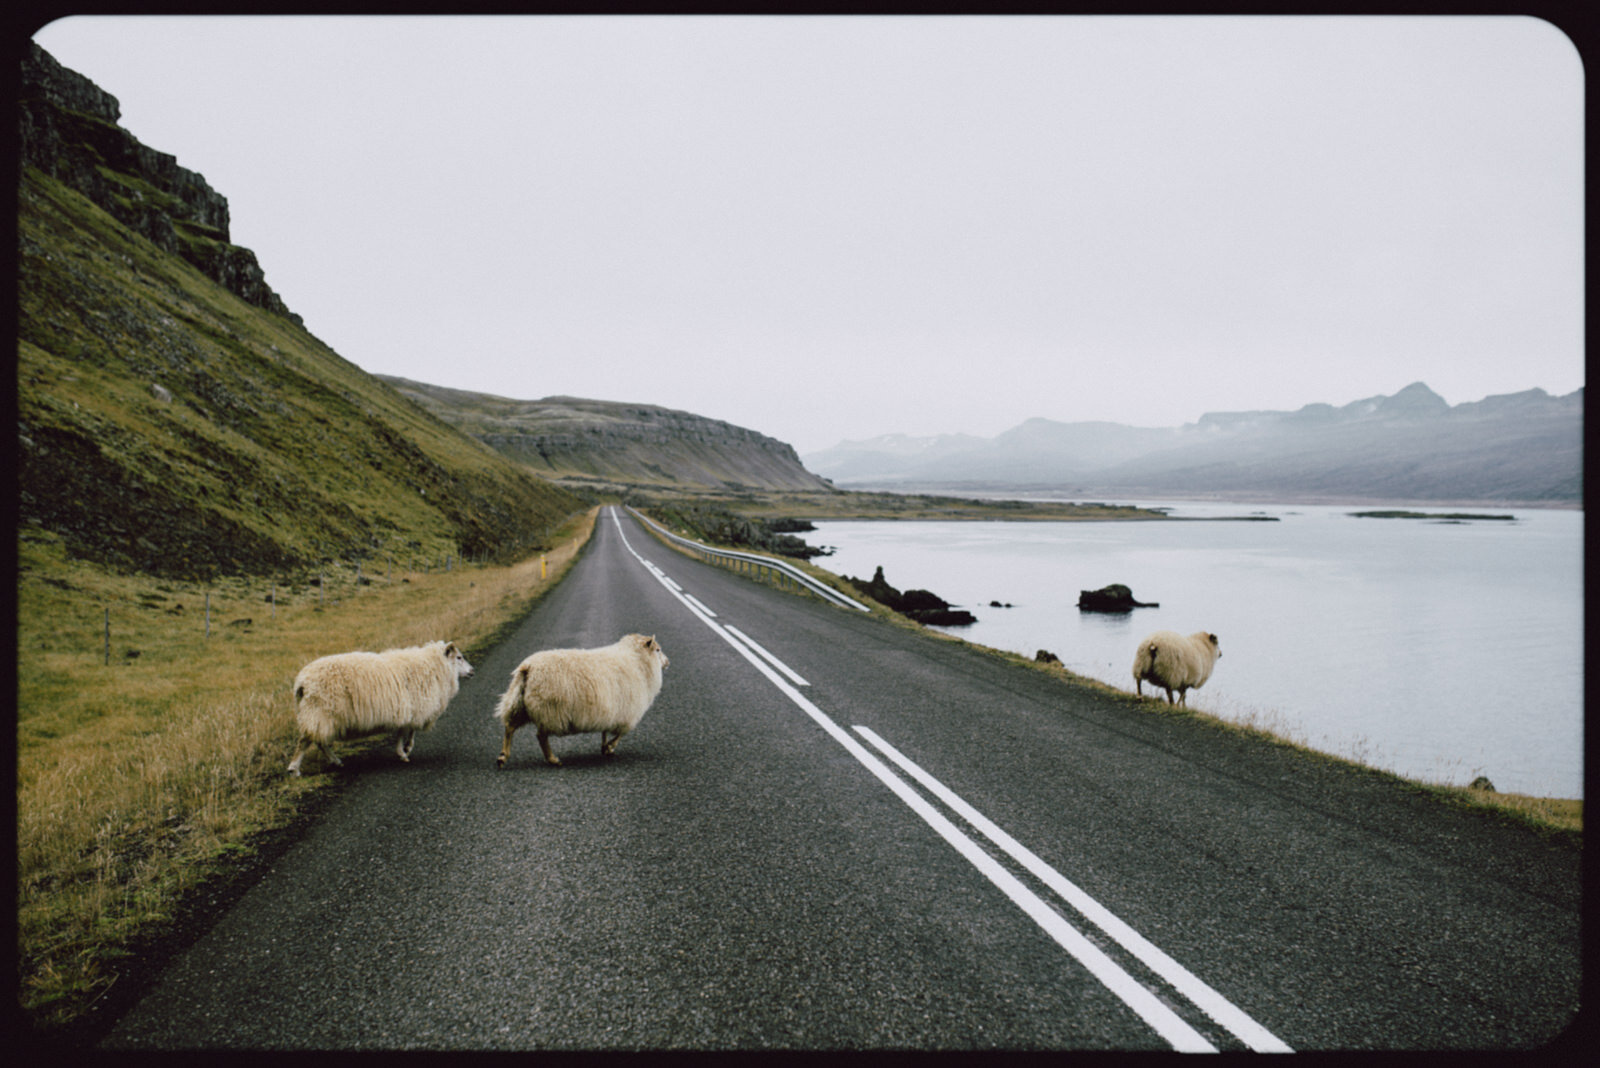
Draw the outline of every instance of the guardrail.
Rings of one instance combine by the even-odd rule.
[[[675,534],[630,506],[625,506],[630,514],[653,529],[669,541],[686,549],[701,559],[718,566],[728,567],[737,571],[769,579],[781,588],[800,590],[811,593],[833,604],[866,612],[871,612],[867,606],[820,582],[789,564],[759,555],[710,547]]]

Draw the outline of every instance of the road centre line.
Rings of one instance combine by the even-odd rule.
[[[967,802],[867,727],[856,725],[853,729],[1027,870],[1200,1009],[1256,1052],[1294,1052],[1291,1048],[1086,893],[972,807]]]
[[[775,656],[740,630],[730,624],[724,624],[725,628],[736,637],[745,643],[759,655],[770,663],[798,686],[809,686],[808,682]]]
[[[663,586],[709,628],[727,642],[897,796],[1104,985],[1179,1052],[1217,1052],[1216,1047],[1090,941],[1038,895],[1033,893],[898,775],[789,684],[723,626],[695,609],[687,595],[676,592],[663,581]],[[611,514],[625,548],[642,563],[646,561],[629,544],[614,507]]]

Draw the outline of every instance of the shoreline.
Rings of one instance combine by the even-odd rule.
[[[1259,725],[1234,721],[1216,713],[1185,709],[1181,714],[1192,715],[1220,728],[1252,734],[1272,744],[1290,747],[1321,759],[1343,763],[1366,771],[1389,776],[1412,787],[1434,793],[1444,799],[1499,811],[1554,833],[1582,835],[1582,797],[1548,797],[1504,791],[1486,791],[1409,776],[1321,749]],[[1028,670],[1049,670],[1069,684],[1082,685],[1119,695],[1144,706],[1134,694],[1110,683],[1057,666],[1040,664],[1027,658],[1025,654],[994,647],[948,631],[918,623],[873,601],[875,615],[894,625],[915,628],[943,640],[959,642],[986,655],[1002,658]],[[862,594],[837,573],[811,561],[783,558],[837,589],[861,598]],[[1556,813],[1576,807],[1576,815]],[[831,521],[847,522],[852,520],[837,518]],[[867,516],[855,521],[871,521]],[[1154,709],[1159,714],[1166,708]]]
[[[1185,501],[1194,503],[1247,505],[1448,508],[1518,508],[1554,511],[1584,511],[1583,501],[1561,501],[1508,498],[1447,498],[1422,500],[1406,497],[1379,497],[1315,494],[1270,494],[1246,491],[1224,493],[1142,492],[1013,488],[986,486],[922,486],[892,489],[877,485],[863,484],[859,486],[837,486],[844,493],[883,494],[910,496],[936,496],[961,494],[971,499],[1045,504],[1095,501],[1106,504],[1139,500]]]

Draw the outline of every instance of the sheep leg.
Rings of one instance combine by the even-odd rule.
[[[1166,694],[1166,698],[1170,706],[1176,704],[1173,697],[1173,690],[1169,687],[1164,687]]]
[[[601,752],[605,755],[613,754],[620,739],[625,734],[629,732],[624,728],[609,732],[602,730],[602,743]]]
[[[302,734],[300,738],[295,752],[287,768],[289,774],[297,777],[301,775],[300,767],[304,757],[316,743],[307,734]]]
[[[541,728],[537,733],[537,738],[546,760],[550,764],[556,766],[560,766],[561,762],[552,752],[549,742],[549,733]]]
[[[396,754],[402,761],[409,762],[409,755],[414,745],[414,738],[415,730],[410,727],[399,732],[397,739]]]
[[[509,716],[505,722],[504,739],[501,753],[497,760],[497,768],[503,768],[508,761],[511,748],[513,735],[520,725]]]
[[[333,766],[342,766],[342,761],[334,755],[332,751],[326,743],[312,738],[309,734],[301,733],[297,748],[287,769],[289,773],[297,777],[301,775],[301,767],[304,757],[310,753],[313,748],[320,750],[327,762]]]

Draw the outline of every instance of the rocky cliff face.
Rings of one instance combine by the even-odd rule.
[[[543,543],[544,534],[583,503],[412,405],[316,339],[266,289],[251,254],[226,244],[227,202],[198,177],[114,127],[115,100],[35,49],[27,61],[20,123],[26,150],[17,185],[16,500],[19,543],[57,544],[69,557],[115,570],[194,580],[233,574],[288,574],[328,562],[461,556],[514,558]]]
[[[178,165],[174,156],[146,147],[117,124],[121,111],[116,99],[82,75],[65,67],[31,41],[22,59],[19,98],[20,157],[22,165],[34,167],[83,194],[103,210],[163,250],[179,256],[248,303],[300,322],[268,285],[253,251],[230,244],[228,203],[201,176]]]
[[[791,445],[749,429],[683,411],[642,404],[559,397],[522,401],[419,383],[401,378],[378,376],[425,409],[543,475],[653,484],[683,483],[718,489],[755,488],[763,489],[822,490],[828,485],[805,468]]]

